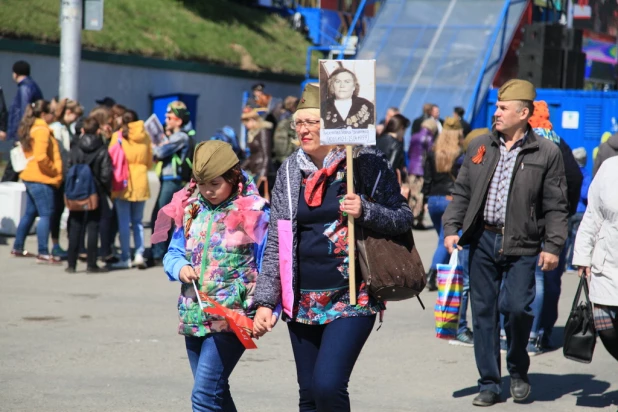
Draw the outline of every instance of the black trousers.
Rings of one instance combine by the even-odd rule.
[[[101,246],[101,257],[109,257],[112,253],[112,248],[117,230],[117,221],[108,196],[99,192],[99,201],[100,225],[99,230]]]
[[[50,225],[50,234],[52,239],[59,239],[60,235],[60,229],[62,217],[65,208],[64,197],[64,183],[58,188],[54,190],[54,212],[51,218]]]
[[[502,246],[502,236],[485,230],[479,240],[471,244],[469,257],[470,279],[470,297],[474,330],[474,347],[476,362],[480,377],[478,382],[481,391],[488,390],[501,394],[501,361],[499,337],[500,333],[500,313],[504,314],[508,348],[507,357],[507,368],[511,377],[527,380],[530,361],[526,350],[534,316],[531,306],[536,294],[535,267],[537,256],[505,256],[500,253]]]
[[[75,268],[80,250],[80,246],[84,244],[84,239],[87,232],[87,267],[97,267],[99,229],[100,219],[100,208],[93,211],[83,212],[70,211],[69,216],[69,224],[68,222],[69,234],[68,263],[69,268]]]

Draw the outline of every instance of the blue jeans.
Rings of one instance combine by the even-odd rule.
[[[449,254],[444,245],[444,234],[442,222],[442,217],[450,201],[444,196],[429,196],[427,204],[429,213],[435,230],[437,231],[438,237],[438,244],[432,260],[431,269],[437,269],[437,264],[447,264],[449,259]]]
[[[130,238],[130,229],[133,228],[133,234],[135,250],[135,254],[143,255],[144,251],[144,230],[142,221],[144,212],[145,201],[135,202],[116,199],[115,206],[117,211],[118,223],[118,230],[120,239],[121,251],[121,260],[125,261],[131,259]]]
[[[554,326],[558,318],[558,305],[561,292],[561,278],[564,272],[567,251],[564,247],[559,256],[559,263],[556,269],[544,273],[544,296],[542,304],[542,311],[540,323],[540,327],[548,338],[550,337]]]
[[[350,403],[348,391],[348,383],[354,366],[366,341],[370,334],[376,319],[376,315],[370,316],[339,318],[325,325],[308,325],[295,322],[287,323],[296,365],[299,388],[299,412],[350,412]]]
[[[182,182],[178,180],[162,180],[158,198],[151,217],[151,228],[154,228],[154,226],[159,210],[165,206],[171,201],[174,194],[183,188]],[[161,260],[167,251],[171,238],[171,233],[168,237],[167,241],[162,242],[152,245],[152,259]]]
[[[507,356],[507,368],[511,377],[527,380],[530,360],[526,350],[533,320],[532,303],[535,297],[535,289],[534,266],[537,260],[537,256],[504,256],[499,251],[502,247],[502,236],[485,230],[479,240],[472,243],[470,247],[470,295],[474,333],[474,347],[476,363],[480,376],[478,383],[481,391],[486,390],[501,394],[501,369],[499,313],[504,313],[508,349]]]
[[[470,292],[470,287],[469,246],[464,246],[462,250],[458,252],[458,265],[463,268],[463,287],[460,304],[460,316],[458,334],[464,333],[468,329],[467,316],[467,311]]]
[[[233,333],[214,333],[203,337],[184,337],[189,361],[194,378],[194,384],[191,399],[194,412],[216,411],[231,412],[237,411],[230,392],[229,383],[229,377],[246,349]]]
[[[49,255],[48,240],[50,233],[50,226],[51,218],[54,212],[54,200],[55,190],[51,185],[29,182],[25,182],[27,196],[25,212],[21,219],[17,228],[13,249],[23,252],[25,240],[35,219],[38,215],[40,219],[37,225],[38,255]]]

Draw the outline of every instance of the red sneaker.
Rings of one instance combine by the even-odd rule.
[[[17,257],[35,257],[35,255],[31,253],[26,250],[18,250],[14,249],[12,250],[11,251],[11,255]]]

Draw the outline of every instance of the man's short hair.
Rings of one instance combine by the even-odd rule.
[[[14,73],[19,76],[30,76],[30,66],[28,62],[20,60],[20,61],[15,62],[12,69],[13,73]]]
[[[434,104],[430,103],[425,103],[422,108],[423,114],[430,115],[432,110],[434,106]]]
[[[395,113],[395,114],[399,114],[400,112],[399,108],[392,106],[394,107],[390,107],[386,110],[389,111],[391,111]]]
[[[521,100],[519,101],[520,105],[519,109],[517,109],[517,113],[520,113],[524,108],[528,108],[529,112],[529,116],[532,116],[534,113],[534,102],[529,100]]]
[[[463,107],[458,106],[454,108],[454,112],[460,117],[463,118],[465,113],[465,109],[464,111]]]
[[[83,120],[83,122],[82,127],[85,133],[88,134],[96,134],[98,131],[100,126],[99,125],[98,121],[94,118],[93,117],[89,117]]]

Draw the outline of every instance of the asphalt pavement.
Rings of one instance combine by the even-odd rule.
[[[168,281],[161,267],[144,270],[133,269],[96,275],[86,274],[82,263],[75,274],[66,274],[63,266],[38,265],[31,259],[9,257],[13,238],[0,238],[0,395],[0,411],[88,412],[93,411],[134,412],[189,411],[192,379],[182,337],[176,334],[177,323],[176,302],[180,285]],[[416,300],[389,304],[382,328],[370,337],[355,368],[349,387],[353,411],[421,411],[443,412],[479,410],[470,404],[477,391],[477,377],[473,349],[451,345],[435,337],[433,311],[436,292],[423,292],[422,297],[428,310],[423,311]],[[598,341],[592,364],[582,364],[565,359],[559,350],[532,358],[530,372],[532,391],[530,403],[522,405],[514,404],[508,393],[508,376],[504,380],[504,402],[489,409],[500,411],[557,411],[618,410],[618,365]],[[259,350],[246,352],[231,377],[231,389],[240,412],[289,412],[297,410],[297,388],[294,363],[286,327],[281,322],[271,334],[258,341]],[[560,336],[579,280],[574,273],[563,275],[563,287],[557,331]],[[437,239],[433,230],[415,233],[419,250],[426,265],[430,260]],[[36,251],[36,236],[29,236],[26,247]],[[503,376],[507,375],[503,356]]]

